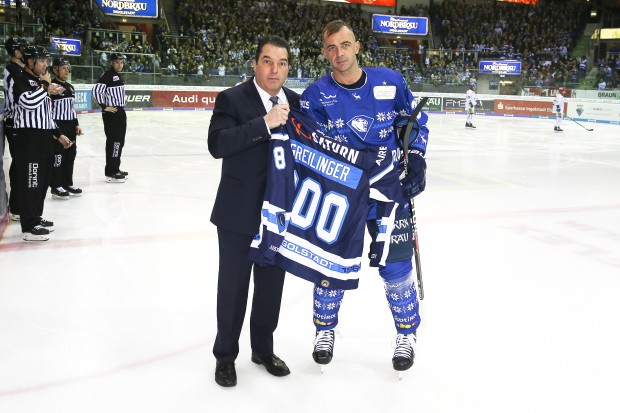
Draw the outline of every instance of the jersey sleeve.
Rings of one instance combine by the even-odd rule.
[[[379,228],[379,232],[375,241],[371,243],[370,254],[370,267],[384,266],[389,253],[390,243],[390,238],[395,226],[395,220],[398,212],[400,212],[407,202],[403,194],[400,183],[398,169],[387,159],[382,162],[378,161],[382,159],[381,152],[382,148],[378,147],[374,152],[368,154],[377,160],[373,164],[373,168],[369,171],[371,175],[369,180],[370,188],[369,195],[371,199],[376,201],[376,220]]]

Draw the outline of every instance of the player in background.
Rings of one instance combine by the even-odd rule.
[[[54,142],[54,161],[51,180],[51,189],[52,197],[56,199],[68,199],[72,196],[81,196],[82,192],[80,188],[73,186],[73,172],[76,155],[76,137],[82,134],[82,130],[78,122],[77,115],[75,109],[75,91],[73,86],[67,81],[71,72],[71,67],[68,61],[61,58],[54,58],[52,66],[52,70],[54,75],[52,82],[59,85],[62,89],[60,93],[51,96],[52,102],[52,117],[64,135],[68,137],[73,143],[70,147],[65,149],[58,141]]]
[[[120,170],[121,158],[122,152],[125,142],[125,138],[127,126],[127,117],[124,108],[126,104],[126,99],[124,82],[121,76],[121,72],[124,66],[125,56],[120,53],[112,53],[110,57],[110,68],[104,72],[92,89],[93,95],[100,106],[102,110],[102,116],[106,138],[106,160],[105,171],[106,181],[110,183],[124,183],[128,177],[128,173]]]
[[[464,126],[471,128],[476,128],[472,123],[475,112],[475,108],[478,104],[476,93],[476,83],[471,82],[468,89],[466,93],[465,102],[466,109],[467,113],[466,125]]]
[[[559,88],[556,93],[556,95],[553,101],[553,111],[556,116],[554,131],[561,132],[564,130],[560,127],[563,117],[564,103],[563,88]]]
[[[399,163],[401,149],[395,127],[404,125],[417,104],[402,75],[387,68],[361,68],[357,59],[360,47],[351,27],[341,20],[336,20],[327,24],[322,32],[322,53],[329,61],[333,70],[309,86],[303,93],[301,99],[302,110],[312,115],[327,134],[336,141],[347,142],[354,147],[387,146],[387,154],[394,163]],[[409,369],[413,364],[415,353],[416,331],[420,324],[419,307],[412,262],[413,250],[409,212],[405,209],[397,218],[395,230],[392,234],[390,249],[386,265],[378,270],[383,279],[386,296],[396,327],[396,347],[392,361],[394,369],[400,371]],[[330,287],[327,282],[314,286],[314,323],[316,330],[313,357],[316,363],[324,365],[332,361],[334,345],[334,329],[338,323],[338,314],[344,295],[344,290]],[[428,134],[426,113],[421,112],[418,116],[415,131],[408,149],[409,161],[409,173],[402,183],[407,197],[414,197],[424,190],[426,165],[425,154]],[[371,209],[367,218],[367,228],[374,242],[378,239],[380,224],[376,219],[376,209]],[[393,185],[402,185],[396,177]]]
[[[14,136],[13,127],[15,108],[15,104],[13,98],[13,89],[15,77],[19,75],[23,72],[24,63],[23,58],[23,52],[28,42],[18,36],[9,37],[5,42],[5,48],[11,59],[4,70],[3,79],[4,99],[4,133],[6,137],[12,161],[9,167],[9,181],[11,189],[9,197],[9,216],[12,221],[20,221],[19,194],[19,184],[16,178],[19,151],[18,147],[18,143]]]

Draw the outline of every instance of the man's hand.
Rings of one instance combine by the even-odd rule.
[[[78,124],[76,127],[76,135],[81,136],[79,135],[83,135],[83,132],[80,126]]]
[[[112,106],[108,106],[103,110],[106,112],[112,113],[116,113],[118,109],[116,107]]]
[[[65,88],[55,83],[50,83],[47,90],[50,95],[57,95],[62,94],[65,90]]]
[[[73,144],[73,141],[72,141],[67,137],[64,135],[60,135],[62,136],[58,137],[58,142],[62,144],[63,148],[67,149],[68,148]]]
[[[288,104],[279,104],[273,106],[271,110],[263,117],[269,129],[271,130],[284,125],[287,121],[290,108]]]
[[[410,150],[408,154],[408,170],[406,176],[401,181],[403,191],[406,197],[412,198],[424,191],[426,183],[426,162],[421,152],[414,150]]]

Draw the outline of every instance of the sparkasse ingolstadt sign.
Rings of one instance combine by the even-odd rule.
[[[406,35],[428,35],[428,18],[424,17],[396,16],[391,15],[373,14],[372,20],[373,24],[372,30],[375,32],[384,33]]]
[[[113,16],[124,17],[133,17],[154,18],[158,18],[158,0],[95,0],[105,14]]]

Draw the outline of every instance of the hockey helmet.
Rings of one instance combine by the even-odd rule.
[[[14,52],[18,50],[23,52],[27,45],[28,47],[28,42],[24,39],[20,37],[16,36],[12,37],[9,37],[5,42],[5,48],[8,54],[12,56],[14,55]]]
[[[66,66],[69,71],[71,71],[71,66],[69,62],[62,58],[58,57],[53,59],[52,66],[53,69],[57,69],[63,66]]]
[[[122,53],[114,52],[110,54],[110,62],[112,62],[118,60],[126,60],[126,57]]]
[[[37,60],[38,59],[50,59],[50,54],[44,47],[40,46],[33,46],[32,45],[25,47],[23,52],[24,60],[25,62],[29,59]]]
[[[475,82],[472,82],[469,84],[470,88],[474,88],[477,87]]]

